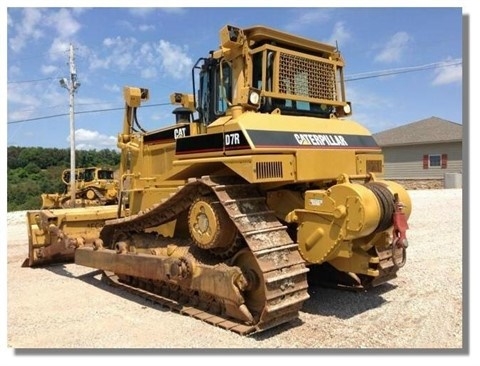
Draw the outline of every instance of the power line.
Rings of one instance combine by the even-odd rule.
[[[19,123],[32,121],[44,119],[54,118],[63,116],[67,116],[70,114],[66,113],[61,114],[39,117],[33,118],[21,120],[7,122],[7,124],[14,124]]]
[[[26,109],[17,110],[16,109],[17,113],[42,110],[48,109],[52,109],[62,107],[64,106],[63,102],[62,104],[59,104],[42,107],[38,107]],[[76,106],[84,106],[102,105],[109,104],[111,103],[103,102],[99,102],[95,103],[75,103]]]
[[[52,109],[62,107],[65,105],[63,103],[61,104],[54,105],[42,107],[37,107],[25,109],[17,110],[15,111],[18,113],[26,112],[43,110],[48,109]],[[89,104],[80,104],[83,105],[91,105]],[[100,104],[104,104],[106,103],[102,103]],[[95,104],[94,102],[93,104]]]
[[[462,60],[455,60],[451,62],[440,62],[416,66],[393,69],[384,70],[361,73],[349,75],[345,77],[345,81],[355,81],[392,75],[426,70],[431,69],[454,66],[462,64]],[[65,113],[63,114],[52,115],[7,122],[7,124],[13,124],[59,117],[69,115]],[[105,112],[125,109],[123,108],[115,108],[91,110],[85,111],[75,112],[75,114],[81,114],[103,112]],[[160,103],[156,104],[143,105],[142,108],[170,105],[172,103]]]
[[[45,116],[32,118],[20,120],[12,121],[8,121],[7,124],[14,124],[33,121],[38,120],[54,118],[58,117],[67,116],[70,114],[68,113],[65,113],[61,114],[51,115]],[[77,111],[73,114],[84,114],[91,113],[104,112],[120,110],[124,110],[124,107],[118,108],[101,109],[93,110],[81,111]],[[170,101],[167,103],[161,103],[146,105],[145,105],[140,108],[147,108],[157,106],[162,106],[171,105]]]
[[[30,80],[16,81],[10,81],[6,83],[8,84],[13,84],[28,83],[44,81],[51,80],[55,79],[51,77],[50,77],[49,78],[37,79]]]
[[[377,71],[368,72],[356,74],[349,75],[345,77],[345,81],[352,81],[361,80],[386,76],[397,74],[419,71],[438,68],[454,66],[462,64],[462,60],[455,60],[451,62],[440,62],[422,65],[416,66],[393,69]]]

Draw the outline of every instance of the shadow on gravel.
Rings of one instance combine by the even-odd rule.
[[[90,285],[98,288],[102,290],[136,303],[144,307],[148,307],[165,312],[171,311],[170,310],[154,302],[137,295],[128,292],[110,285],[102,280],[103,272],[102,270],[96,270],[77,276],[73,275],[64,264],[52,264],[41,268],[57,275],[63,276],[68,278],[77,279]]]
[[[335,289],[323,287],[316,285],[309,285],[309,291],[310,298],[303,305],[301,311],[309,314],[328,317],[332,316],[341,319],[347,319],[383,305],[386,301],[381,295],[398,287],[389,283],[385,283],[370,290],[361,292]],[[249,337],[258,341],[266,340],[274,336],[300,326],[305,323],[299,318],[295,320],[268,330],[250,335]]]
[[[310,284],[308,290],[310,297],[303,305],[301,311],[309,314],[323,316],[332,316],[341,319],[347,319],[383,305],[386,301],[381,295],[398,287],[390,283],[385,283],[366,291],[354,291],[334,289]],[[55,274],[69,278],[77,279],[90,285],[112,294],[123,298],[133,302],[141,306],[150,308],[164,312],[172,312],[176,313],[180,316],[184,316],[166,306],[116,287],[106,283],[103,279],[103,271],[99,270],[95,270],[75,277],[64,264],[57,264],[43,267],[45,269]],[[261,332],[248,335],[250,338],[260,341],[301,326],[304,322],[299,318],[289,322]]]
[[[135,303],[145,308],[150,308],[154,309],[158,311],[167,312],[171,312],[170,309],[144,297],[131,293],[124,289],[113,286],[106,282],[103,278],[104,274],[102,270],[94,270],[94,271],[75,277],[78,279],[88,284],[96,287],[113,295],[121,297],[127,300]]]
[[[59,275],[70,278],[77,278],[66,268],[65,264],[47,264],[49,265],[45,265],[37,267],[30,267],[34,269],[39,268],[40,268],[44,270],[47,270],[57,275]]]
[[[263,331],[259,333],[254,333],[246,336],[257,341],[262,341],[270,339],[275,336],[280,334],[284,332],[287,332],[295,328],[302,326],[305,322],[298,318],[287,323],[282,324],[270,329]],[[250,350],[253,351],[255,350]]]
[[[305,302],[301,311],[315,315],[332,316],[342,319],[347,319],[383,305],[386,301],[381,295],[396,288],[398,286],[386,283],[369,290],[360,292],[326,288],[318,286],[309,286],[310,299]]]

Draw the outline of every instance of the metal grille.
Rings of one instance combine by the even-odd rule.
[[[283,176],[283,172],[282,163],[278,161],[274,162],[257,162],[256,165],[256,171],[257,179],[276,178],[282,178]]]
[[[382,171],[382,161],[380,160],[367,160],[366,163],[366,168],[368,174],[368,172],[377,173],[381,173]]]
[[[296,55],[288,54],[280,52],[279,83],[279,93],[310,97],[311,98],[331,100],[336,101],[335,67],[333,64],[310,59]]]

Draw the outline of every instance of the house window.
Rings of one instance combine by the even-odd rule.
[[[437,154],[432,154],[434,155],[429,155],[429,168],[440,168],[441,166],[441,155]]]
[[[447,154],[430,154],[428,155],[424,155],[423,158],[423,169],[446,169],[447,167]]]

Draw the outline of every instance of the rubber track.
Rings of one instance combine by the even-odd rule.
[[[107,221],[102,232],[109,236],[119,232],[142,232],[146,229],[169,222],[184,210],[188,208],[198,195],[215,194],[235,224],[248,246],[263,276],[265,294],[263,310],[256,318],[258,322],[253,325],[240,324],[230,318],[226,319],[197,307],[190,306],[189,295],[185,295],[188,289],[178,289],[179,293],[172,295],[171,289],[168,297],[159,296],[158,291],[152,292],[137,288],[138,294],[179,312],[243,335],[268,329],[296,319],[304,301],[308,299],[307,268],[298,251],[298,245],[292,241],[286,230],[266,204],[265,199],[254,186],[232,177],[221,178],[212,178],[207,176],[190,181],[169,198],[151,208],[131,216]],[[134,292],[134,287],[124,284],[110,274],[105,275],[114,284]],[[149,287],[148,281],[142,286]],[[184,298],[184,302],[176,300]]]

